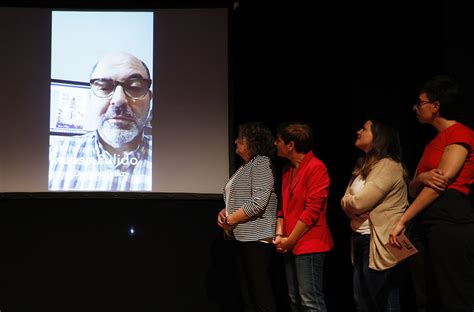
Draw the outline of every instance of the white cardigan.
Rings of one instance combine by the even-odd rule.
[[[389,158],[383,158],[376,163],[367,177],[364,188],[356,194],[351,194],[349,185],[341,202],[342,209],[358,214],[369,212],[370,230],[370,241],[369,268],[380,271],[385,270],[394,266],[398,263],[396,258],[392,255],[386,246],[388,242],[390,233],[394,226],[399,220],[408,206],[407,193],[407,186],[404,179],[402,164],[395,161]]]

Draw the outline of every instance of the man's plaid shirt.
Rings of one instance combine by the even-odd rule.
[[[112,154],[105,150],[99,140],[98,133],[96,131],[83,135],[64,138],[50,147],[49,160],[49,184],[48,189],[54,191],[58,190],[63,191],[152,191],[152,140],[150,136],[144,135],[141,143],[135,151],[130,152],[126,155]]]

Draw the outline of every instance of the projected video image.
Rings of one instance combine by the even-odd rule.
[[[152,191],[152,134],[151,127],[153,92],[152,66],[153,54],[153,12],[61,12],[52,13],[51,99],[50,108],[50,137],[48,189],[54,191]]]
[[[17,192],[49,192],[48,196],[69,196],[63,192],[76,192],[71,196],[116,196],[115,192],[128,192],[125,196],[141,193],[145,196],[214,197],[222,194],[222,187],[228,179],[234,155],[233,135],[229,127],[233,119],[232,112],[229,108],[229,67],[228,8],[154,8],[150,1],[150,9],[119,11],[112,8],[94,11],[80,9],[76,11],[21,7],[0,9],[0,36],[5,56],[0,58],[0,67],[4,73],[0,89],[8,99],[8,105],[2,105],[3,151],[0,155],[0,193]]]

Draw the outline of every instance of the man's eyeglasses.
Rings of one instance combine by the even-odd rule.
[[[415,103],[415,107],[419,108],[420,107],[424,105],[424,104],[433,103],[433,101],[427,101],[419,100]]]
[[[143,97],[147,94],[153,80],[141,78],[130,78],[122,82],[117,81],[110,79],[98,78],[96,79],[91,79],[90,82],[91,88],[93,92],[97,97],[102,98],[109,98],[114,94],[115,90],[118,85],[122,86],[126,95],[131,98],[136,99]]]

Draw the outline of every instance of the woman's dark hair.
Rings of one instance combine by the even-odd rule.
[[[247,146],[250,153],[251,157],[258,155],[270,157],[270,158],[274,157],[275,151],[274,138],[271,132],[263,123],[257,122],[250,122],[239,125],[239,134],[239,138],[245,137],[247,140]]]
[[[366,155],[360,158],[359,159],[353,171],[353,177],[360,175],[365,179],[368,175],[375,164],[380,160],[384,158],[389,158],[401,164],[402,155],[401,146],[398,131],[378,121],[372,121],[371,130],[373,137],[372,143]],[[404,176],[407,180],[407,172],[404,166]]]
[[[292,141],[294,142],[295,150],[300,153],[308,153],[312,149],[313,133],[311,128],[308,124],[299,122],[287,122],[279,125],[277,129],[277,134],[286,144]]]
[[[419,90],[419,94],[426,93],[429,100],[433,102],[438,101],[440,104],[440,113],[443,117],[452,118],[452,115],[455,111],[454,107],[459,94],[459,85],[448,76],[446,75],[438,75],[423,84]]]

